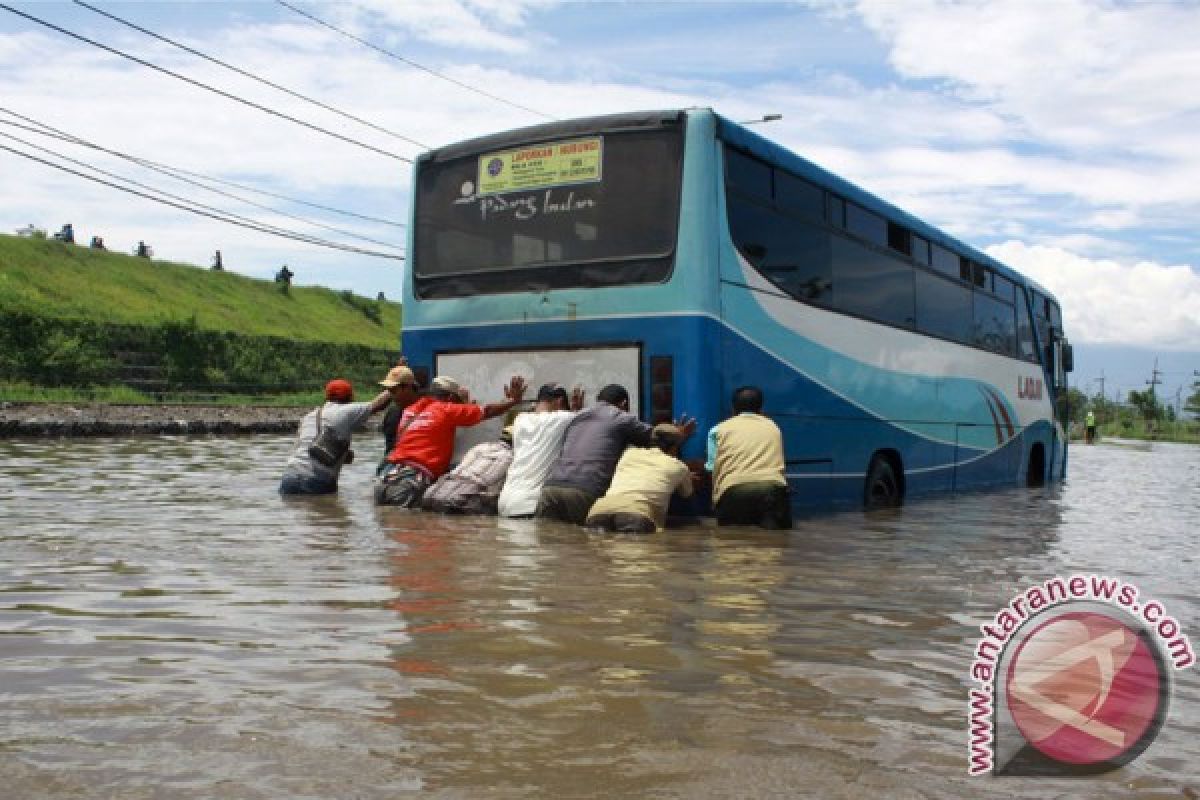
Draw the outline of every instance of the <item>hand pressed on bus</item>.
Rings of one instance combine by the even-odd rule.
[[[527,386],[525,380],[520,376],[512,376],[508,384],[504,390],[505,397],[515,402],[520,402],[523,398]]]
[[[691,436],[694,432],[696,428],[696,419],[692,417],[688,417],[685,413],[672,423],[679,428],[685,439]]]
[[[505,401],[491,403],[483,407],[484,419],[490,419],[503,414],[507,412],[523,399],[526,388],[525,380],[520,376],[513,376],[504,388]]]

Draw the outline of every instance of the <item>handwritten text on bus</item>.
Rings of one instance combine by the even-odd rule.
[[[564,192],[548,189],[543,192],[516,197],[500,195],[465,199],[465,203],[477,199],[482,220],[510,215],[517,220],[528,220],[538,216],[580,212],[596,207],[598,202],[594,198],[577,196],[574,190]]]

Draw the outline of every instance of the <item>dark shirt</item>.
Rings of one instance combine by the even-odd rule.
[[[599,498],[606,490],[611,482],[618,460],[628,445],[648,446],[651,442],[652,427],[631,414],[607,403],[600,402],[578,413],[567,428],[561,452],[557,461],[547,477],[546,485],[577,488]]]
[[[381,424],[381,428],[385,441],[384,457],[394,449],[397,430],[404,407],[397,407],[394,403],[389,406]]]

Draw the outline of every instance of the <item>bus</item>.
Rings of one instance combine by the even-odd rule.
[[[1073,361],[1057,300],[1043,288],[999,262],[708,108],[616,114],[549,123],[465,141],[425,153],[415,164],[401,347],[418,375],[451,374],[483,401],[496,400],[509,375],[520,374],[534,387],[545,382],[584,386],[591,398],[602,385],[619,382],[630,391],[632,410],[651,423],[692,415],[699,424],[681,456],[703,460],[706,430],[731,414],[731,393],[744,384],[763,388],[766,412],[782,430],[793,510],[887,507],[927,494],[989,486],[1037,485],[1064,478],[1067,463],[1066,376]],[[498,434],[495,421],[461,440],[460,447]]]

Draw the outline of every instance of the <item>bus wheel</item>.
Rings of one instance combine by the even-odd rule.
[[[866,511],[899,506],[904,498],[900,479],[890,459],[878,453],[873,456],[868,469],[864,489],[864,506]]]
[[[1042,443],[1039,442],[1034,444],[1030,452],[1026,478],[1026,483],[1028,487],[1040,487],[1044,485],[1045,481],[1045,451]]]

